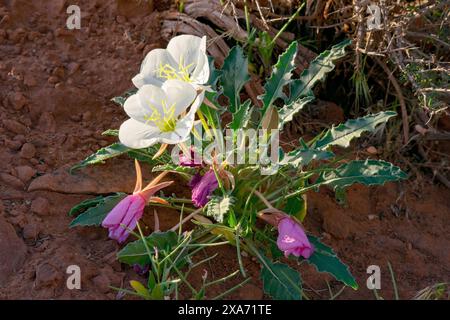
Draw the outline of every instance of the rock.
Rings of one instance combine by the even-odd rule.
[[[61,274],[56,268],[51,265],[47,263],[42,263],[44,264],[39,265],[36,270],[36,277],[35,284],[37,288],[47,287],[52,286],[50,287],[55,287],[59,284],[58,283],[62,278]]]
[[[6,129],[14,133],[19,134],[24,134],[27,132],[27,128],[22,124],[17,121],[13,120],[9,120],[7,119],[2,121]]]
[[[44,198],[40,197],[38,197],[32,201],[31,207],[31,211],[39,215],[45,215],[49,214],[50,205],[48,200]]]
[[[18,178],[25,184],[29,182],[36,173],[36,170],[29,166],[25,166],[27,165],[23,166],[19,166],[15,168],[17,175]]]
[[[60,67],[56,67],[52,72],[52,75],[57,77],[60,78],[64,78],[65,74],[65,71],[63,67],[59,66]]]
[[[133,171],[132,162],[128,161],[118,161],[113,164],[112,162],[105,166],[98,166],[94,168],[86,168],[73,172],[71,175],[67,167],[60,168],[54,172],[37,177],[30,184],[28,190],[30,192],[39,190],[73,194],[105,194],[115,192],[132,192],[134,183],[134,176],[128,173]],[[148,181],[151,179],[143,177]]]
[[[48,83],[51,84],[55,84],[59,82],[59,81],[58,77],[54,76],[50,76],[48,79]]]
[[[38,126],[43,132],[54,133],[56,130],[56,122],[52,114],[48,112],[43,112],[40,117],[39,120]]]
[[[19,141],[12,140],[6,139],[5,140],[5,146],[9,148],[11,150],[16,151],[20,149],[22,145],[23,144]]]
[[[17,189],[22,189],[24,188],[24,184],[22,181],[15,177],[9,174],[5,173],[0,173],[0,178],[7,184]]]
[[[16,92],[10,96],[10,101],[14,108],[14,109],[19,110],[23,108],[27,103],[28,101],[26,97],[21,93],[20,92]]]
[[[24,135],[19,135],[21,134],[17,135],[13,138],[14,141],[18,141],[22,143],[23,145],[26,141],[26,137],[25,139]]]
[[[92,279],[92,281],[95,286],[100,292],[105,293],[109,292],[110,290],[110,280],[105,275],[101,274]]]
[[[0,287],[2,287],[6,284],[8,280],[11,275],[18,272],[22,266],[25,260],[27,251],[26,246],[23,242],[17,235],[14,229],[4,218],[0,217],[0,257],[2,257],[0,260]]]
[[[373,147],[375,146],[371,146],[366,149],[366,150],[369,154],[374,155],[376,155],[378,152],[377,148]]]
[[[80,68],[80,64],[79,64],[75,62],[70,62],[67,67],[68,68],[68,72],[69,76],[75,74]]]
[[[32,240],[36,240],[38,237],[40,231],[36,224],[32,223],[28,223],[30,224],[25,225],[22,232],[25,239]]]
[[[25,143],[22,147],[20,153],[20,157],[26,159],[30,159],[34,157],[36,153],[36,150],[33,144],[29,143]]]

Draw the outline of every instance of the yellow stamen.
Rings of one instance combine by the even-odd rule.
[[[189,69],[191,68],[193,64],[192,63],[188,65],[185,66],[183,62],[183,57],[181,57],[179,62],[178,65],[178,70],[175,69],[175,68],[168,64],[163,65],[162,62],[160,65],[158,70],[158,74],[160,78],[163,78],[169,80],[180,80],[186,82],[191,82]]]
[[[150,104],[148,106],[152,114],[144,116],[145,122],[153,122],[155,126],[159,128],[161,132],[171,132],[175,130],[177,120],[174,115],[175,113],[175,103],[168,107],[165,100],[160,102],[163,108],[163,115],[157,108]]]

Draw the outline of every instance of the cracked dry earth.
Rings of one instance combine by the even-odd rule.
[[[68,228],[71,219],[66,215],[70,208],[78,202],[96,195],[119,191],[131,192],[134,184],[133,163],[125,158],[115,159],[94,168],[84,168],[71,176],[66,169],[115,139],[100,135],[104,130],[118,127],[126,117],[123,111],[109,100],[132,87],[130,79],[136,73],[145,54],[152,49],[165,46],[166,42],[160,35],[160,26],[166,10],[170,10],[166,1],[159,1],[152,13],[144,2],[122,1],[71,1],[82,8],[82,29],[71,31],[65,28],[67,2],[63,0],[47,1],[1,0],[0,5],[0,274],[0,299],[117,299],[117,292],[109,287],[127,287],[130,279],[140,279],[133,271],[114,260],[119,247],[114,241],[108,240],[106,231],[100,228]],[[409,299],[420,289],[438,282],[449,281],[450,267],[449,242],[450,192],[440,186],[427,184],[420,190],[415,190],[407,183],[376,188],[354,187],[349,190],[347,208],[335,203],[333,194],[326,190],[310,195],[306,228],[323,237],[350,266],[360,285],[360,290],[345,289],[340,298],[357,299],[374,297],[365,286],[367,265],[380,265],[382,272],[382,296],[389,299],[394,297],[387,266],[388,260],[394,269],[401,298]],[[304,286],[311,298],[328,298],[326,280],[336,293],[341,285],[326,275],[319,275],[310,267],[302,265]],[[229,298],[268,298],[262,294],[258,263],[246,257],[244,263],[253,279],[249,284],[233,293]],[[229,246],[215,250],[220,256],[211,262],[209,273],[217,278],[237,269],[236,251]],[[81,290],[67,290],[66,285],[66,267],[77,264],[81,269]],[[162,229],[169,228],[179,220],[175,211],[159,211]],[[206,295],[212,297],[242,280],[236,279],[228,283],[216,286]],[[148,213],[144,220],[149,233],[153,227],[152,215]],[[168,192],[184,192],[184,186],[180,183]],[[192,282],[201,281],[199,272],[193,274]]]

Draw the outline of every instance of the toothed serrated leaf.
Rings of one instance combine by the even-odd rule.
[[[319,81],[324,79],[327,74],[335,68],[334,62],[346,55],[345,49],[351,42],[351,40],[347,39],[335,45],[329,50],[324,51],[311,62],[308,68],[303,71],[299,79],[293,81],[290,86],[290,95],[288,101],[289,104],[305,96],[309,96],[313,95],[312,90],[315,84]]]
[[[278,98],[282,98],[285,102],[288,99],[282,89],[291,82],[292,71],[294,70],[295,66],[295,59],[297,52],[298,43],[294,40],[284,53],[279,56],[278,62],[274,65],[272,73],[270,77],[267,81],[264,86],[265,93],[259,97],[263,103],[263,110],[262,108],[263,115],[269,106],[271,106]]]
[[[95,198],[93,202],[90,203],[93,205],[88,208],[82,213],[77,216],[70,224],[69,227],[82,226],[99,226],[104,219],[111,210],[122,200],[128,195],[124,193],[117,193],[110,196],[100,198]],[[72,208],[75,209],[76,207]]]
[[[248,61],[243,52],[242,48],[239,46],[235,46],[230,50],[229,55],[225,59],[221,71],[222,75],[220,79],[221,85],[222,83],[223,93],[229,100],[229,111],[234,114],[240,104],[240,92],[245,83],[251,79],[248,73]]]
[[[266,258],[261,271],[261,277],[263,284],[264,292],[276,300],[302,300],[302,286],[300,274],[298,272],[287,265],[278,262],[274,263],[267,259]]]
[[[315,182],[317,184],[326,185],[335,190],[345,188],[355,183],[363,184],[368,186],[375,185],[382,185],[387,182],[402,180],[407,178],[407,174],[403,172],[400,168],[395,166],[391,163],[385,161],[368,159],[366,160],[356,160],[343,164],[331,172],[323,172]]]
[[[362,133],[370,131],[371,132],[375,131],[378,125],[385,123],[392,117],[398,115],[393,111],[385,111],[359,118],[349,120],[346,122],[330,129],[317,141],[315,142],[313,147],[317,149],[324,149],[330,146],[335,145],[343,147],[348,147],[352,139],[360,137]]]
[[[215,219],[217,222],[222,223],[224,219],[224,216],[230,211],[234,204],[235,200],[233,197],[229,196],[212,196],[209,201],[206,207],[206,215]]]
[[[319,272],[325,272],[330,274],[336,279],[342,282],[346,285],[356,290],[359,287],[355,279],[349,270],[349,267],[340,260],[332,249],[321,242],[316,237],[308,235],[309,242],[314,246],[314,251],[312,255],[307,259],[305,259],[309,264],[314,265]]]
[[[279,129],[282,130],[284,125],[289,122],[293,120],[294,115],[303,109],[303,107],[313,100],[314,100],[314,96],[308,96],[300,99],[288,105],[286,105],[279,110],[280,121],[279,124]]]

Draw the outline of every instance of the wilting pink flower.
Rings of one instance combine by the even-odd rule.
[[[141,169],[138,162],[135,160],[136,172],[136,184],[135,189],[132,195],[129,195],[122,200],[111,210],[103,221],[102,226],[109,229],[109,237],[116,240],[120,243],[124,242],[127,238],[131,230],[135,228],[139,219],[142,217],[145,207],[148,202],[152,202],[167,203],[163,199],[152,196],[159,190],[173,183],[173,181],[158,183],[165,175],[168,172],[164,172],[157,177],[142,190],[142,176]]]
[[[212,193],[218,186],[218,182],[213,169],[211,169],[202,176],[198,174],[194,175],[189,185],[192,189],[192,201],[196,207],[204,207],[209,200],[208,198]]]
[[[146,202],[142,196],[138,194],[133,194],[126,197],[116,205],[102,222],[102,226],[109,229],[109,237],[116,240],[120,243],[126,240],[129,234],[128,229],[133,230],[136,226],[138,220],[142,217]]]
[[[301,226],[296,221],[289,217],[285,217],[278,222],[278,231],[279,233],[277,241],[277,245],[280,250],[284,252],[285,256],[287,257],[291,254],[298,257],[302,256],[307,259],[311,256],[314,250]]]

